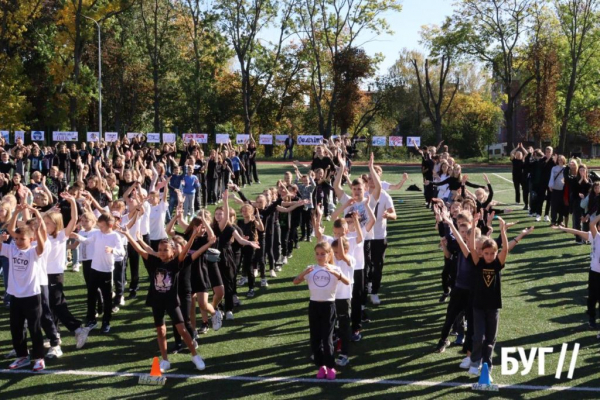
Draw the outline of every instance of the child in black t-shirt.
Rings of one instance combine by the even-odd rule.
[[[477,251],[474,230],[469,239],[469,246],[475,270],[473,286],[473,319],[474,323],[473,348],[471,355],[471,365],[468,373],[474,375],[479,375],[482,363],[488,363],[491,376],[492,362],[492,356],[496,340],[499,318],[499,312],[502,307],[501,292],[501,276],[500,272],[504,267],[509,250],[509,246],[506,231],[506,225],[503,219],[498,218],[500,225],[500,232],[502,240],[502,247],[499,252],[497,244],[493,239],[488,238],[482,239],[480,251]],[[479,217],[478,212],[475,217]]]

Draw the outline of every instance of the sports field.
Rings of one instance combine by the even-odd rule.
[[[388,225],[388,247],[379,307],[368,306],[372,322],[365,327],[362,340],[351,347],[351,363],[339,370],[335,383],[314,380],[316,369],[309,358],[307,306],[309,293],[305,285],[293,286],[292,278],[313,261],[312,244],[303,243],[277,278],[269,278],[269,288],[257,290],[255,298],[246,301],[244,287],[238,290],[243,304],[236,309],[234,321],[224,321],[223,329],[201,336],[199,351],[208,366],[201,372],[195,370],[188,353],[170,355],[171,367],[165,387],[138,386],[136,374],[149,373],[152,357],[159,355],[150,309],[144,306],[145,294],[130,302],[114,316],[109,335],[101,335],[98,329],[92,331],[84,348],[76,351],[74,337],[63,329],[63,358],[47,361],[44,375],[28,372],[8,373],[9,360],[0,359],[0,399],[44,397],[82,399],[187,398],[208,396],[212,399],[268,399],[446,398],[493,397],[486,394],[475,394],[468,385],[477,381],[457,367],[463,357],[454,346],[442,354],[434,354],[447,304],[437,303],[441,292],[440,276],[443,260],[432,212],[425,209],[422,194],[403,190],[392,193],[399,219]],[[535,231],[520,243],[510,255],[502,277],[503,301],[493,377],[500,390],[495,396],[515,398],[600,398],[599,339],[587,326],[585,311],[590,247],[585,245],[576,246],[571,236],[550,230],[548,222],[536,223],[515,205],[515,211],[505,216],[508,221],[520,221],[509,232],[509,240],[527,226],[536,225]],[[500,353],[502,347],[523,347],[527,350],[539,346],[554,347],[554,353],[546,356],[545,375],[539,377],[537,359],[528,375],[501,376]],[[470,181],[484,184],[482,173],[487,172],[495,192],[495,200],[513,204],[514,194],[508,168],[465,169]],[[69,271],[65,273],[67,299],[74,315],[83,319],[85,312],[85,294],[83,276]],[[243,191],[249,198],[284,176],[286,165],[260,165],[261,183]],[[422,187],[419,169],[412,167],[384,167],[384,179],[395,184],[404,172],[410,173],[410,181]],[[7,308],[0,308],[0,355],[11,350]],[[574,342],[581,345],[573,379],[566,378]],[[562,343],[569,345],[561,379],[555,378]],[[365,167],[355,167],[353,175],[366,171]]]

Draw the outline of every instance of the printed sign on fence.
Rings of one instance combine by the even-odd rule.
[[[118,132],[105,132],[105,141],[108,142],[116,142],[118,139],[119,141],[119,136]]]
[[[217,133],[216,136],[216,143],[219,144],[224,144],[229,143],[230,139],[229,138],[229,134],[225,133]]]
[[[87,141],[90,142],[98,142],[100,137],[100,136],[99,132],[87,132]]]
[[[250,135],[248,134],[237,134],[236,137],[236,144],[243,144],[250,140]]]
[[[382,146],[386,146],[387,144],[387,137],[383,136],[373,136],[372,139],[372,145],[381,147]]]
[[[7,130],[0,130],[0,136],[1,134],[8,145],[9,142],[9,131]]]
[[[269,134],[261,134],[259,137],[259,144],[264,145],[272,145],[273,143],[273,136]]]
[[[176,141],[176,134],[174,133],[163,133],[163,143],[175,143]]]
[[[297,144],[300,145],[318,145],[323,143],[323,136],[319,135],[299,135],[298,137]]]
[[[287,139],[288,135],[276,135],[275,137],[276,145],[285,145],[285,140]]]
[[[44,141],[45,139],[45,132],[43,131],[31,131],[31,137],[32,141]]]
[[[137,137],[143,134],[136,132],[127,132],[127,138],[130,140],[135,137]]]
[[[200,144],[204,144],[208,143],[208,134],[206,133],[184,133],[183,135],[183,139],[184,143],[188,143],[192,140],[194,140],[198,143]]]
[[[25,131],[15,131],[15,143],[19,138],[23,143],[25,140]]]
[[[78,132],[68,131],[54,131],[53,134],[53,141],[62,141],[66,142],[71,141],[78,141]]]
[[[417,147],[421,146],[421,137],[409,137],[411,136],[407,137],[407,147],[414,147],[415,143],[417,146]]]
[[[160,143],[160,133],[147,133],[146,138],[147,136],[147,143]]]
[[[403,137],[401,136],[390,136],[389,139],[389,146],[394,147],[402,147],[403,145]]]

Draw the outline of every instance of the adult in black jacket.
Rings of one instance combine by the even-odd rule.
[[[525,157],[528,153],[520,142],[519,145],[510,153],[510,157],[512,165],[512,176],[515,192],[515,202],[520,205],[521,189],[523,193],[524,210],[529,210],[529,187],[526,168],[525,165]]]

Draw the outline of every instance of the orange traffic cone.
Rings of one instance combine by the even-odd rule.
[[[150,374],[148,375],[142,375],[139,377],[138,384],[147,385],[164,385],[166,382],[166,377],[162,376],[160,368],[159,357],[154,357]]]
[[[159,358],[158,357],[154,357],[150,374],[150,376],[160,377],[162,374],[160,370]]]

